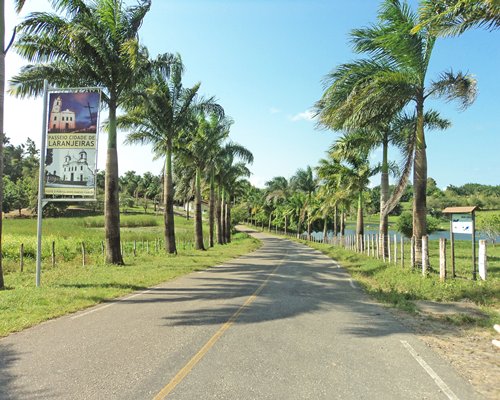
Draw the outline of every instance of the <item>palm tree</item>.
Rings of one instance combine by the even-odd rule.
[[[218,172],[216,179],[218,184],[220,196],[220,226],[218,229],[218,242],[221,244],[229,243],[231,240],[231,201],[236,195],[238,191],[245,186],[241,184],[246,181],[242,178],[249,177],[251,173],[247,167],[245,162],[234,162],[234,156],[231,154],[227,154],[225,158],[221,159]]]
[[[295,174],[290,180],[290,184],[293,190],[300,191],[306,194],[306,202],[303,209],[304,217],[307,212],[307,207],[311,202],[313,193],[317,190],[317,181],[314,175],[313,170],[309,165],[304,169],[298,169]],[[308,240],[310,239],[311,233],[311,225],[309,222],[307,225],[307,230]],[[311,221],[308,217],[306,221]]]
[[[286,203],[291,193],[291,189],[288,181],[285,177],[279,176],[273,178],[269,181],[265,183],[267,195],[266,196],[266,200],[271,203],[277,208],[281,204]],[[287,230],[287,217],[286,213],[283,215],[284,219],[284,231],[286,236]]]
[[[97,86],[105,89],[102,97],[108,108],[109,121],[106,168],[105,201],[106,261],[115,264],[123,264],[120,248],[120,218],[119,209],[116,110],[122,104],[126,94],[134,87],[140,77],[146,50],[139,43],[138,32],[144,18],[152,2],[144,0],[135,6],[125,8],[121,1],[98,0],[94,1],[80,1],[52,0],[54,8],[65,13],[66,17],[62,17],[53,13],[33,13],[20,26],[20,36],[15,47],[19,54],[34,64],[23,67],[20,73],[11,80],[12,92],[21,97],[41,94],[45,78],[52,85],[63,87],[79,86]]]
[[[420,23],[411,31],[415,33],[424,28],[430,29],[432,33],[438,36],[453,36],[458,35],[469,29],[477,27],[484,27],[490,30],[500,29],[500,3],[496,0],[425,0],[420,3],[419,11],[420,15]]]
[[[344,190],[356,196],[358,201],[357,210],[356,234],[358,250],[363,250],[364,223],[363,216],[364,201],[363,194],[367,187],[371,176],[378,172],[378,169],[371,169],[368,160],[368,154],[367,149],[359,148],[354,152],[347,146],[348,138],[346,134],[335,142],[330,149],[330,156],[337,162],[336,166],[340,179],[340,183]]]
[[[5,83],[5,58],[8,48],[5,47],[5,4],[4,0],[0,0],[0,177],[3,177],[3,165],[4,129],[4,105]],[[0,254],[2,254],[3,222],[2,207],[0,207]],[[0,259],[0,290],[4,289],[3,264],[2,256]],[[15,0],[15,10],[19,13],[24,6],[25,0]],[[2,179],[0,182],[0,205],[3,204],[4,191]]]
[[[394,209],[398,202],[399,198],[393,199],[391,203],[388,203],[389,197],[389,172],[395,174],[398,169],[394,164],[389,162],[388,155],[389,143],[393,144],[403,152],[404,159],[408,158],[407,150],[406,146],[408,139],[415,130],[416,119],[415,115],[409,115],[406,113],[399,113],[387,122],[378,124],[373,127],[358,130],[348,131],[342,139],[342,149],[345,154],[367,154],[381,146],[382,148],[382,161],[379,167],[381,176],[380,191],[380,211],[379,234],[380,244],[379,249],[383,255],[388,256],[388,214]],[[425,126],[429,129],[447,129],[450,125],[449,121],[442,119],[436,111],[427,111],[424,116]],[[409,171],[405,170],[406,176],[408,176]]]
[[[197,83],[191,88],[183,88],[182,83],[182,76],[183,70],[182,61],[179,55],[173,57],[169,55],[163,55],[159,61],[152,63],[154,67],[149,78],[130,96],[126,105],[127,114],[119,120],[120,126],[131,131],[127,138],[127,143],[152,144],[155,158],[165,158],[164,177],[164,224],[165,248],[168,253],[173,254],[177,253],[175,238],[174,215],[173,209],[174,197],[172,174],[172,161],[173,153],[186,144],[187,137],[186,133],[193,129],[194,123],[193,114],[200,112],[214,112],[223,114],[222,108],[214,102],[213,98],[208,99],[198,98],[198,92],[201,84]],[[162,60],[167,60],[172,69],[166,68]]]
[[[354,30],[351,35],[354,48],[358,53],[367,53],[369,58],[342,65],[331,73],[327,78],[328,87],[317,106],[321,110],[320,119],[324,124],[337,128],[359,128],[386,120],[411,103],[415,105],[416,128],[406,143],[408,158],[401,177],[407,177],[413,163],[414,212],[413,233],[416,238],[420,238],[426,233],[426,194],[427,166],[426,145],[424,128],[425,102],[430,97],[443,97],[447,100],[459,99],[464,109],[475,100],[476,81],[469,75],[449,71],[444,73],[435,81],[427,84],[427,70],[436,38],[426,27],[414,35],[410,32],[417,23],[417,18],[408,5],[397,0],[384,0],[380,10],[378,24],[362,29]],[[392,197],[401,196],[406,186],[405,180],[401,179]],[[421,260],[421,242],[417,239],[416,259]]]

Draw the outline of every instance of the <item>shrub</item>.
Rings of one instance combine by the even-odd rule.
[[[403,212],[399,217],[396,224],[396,229],[401,233],[408,238],[411,238],[413,234],[413,217],[412,213],[408,212]],[[439,225],[439,220],[431,216],[427,216],[426,219],[427,225],[427,230],[426,235],[438,230]]]

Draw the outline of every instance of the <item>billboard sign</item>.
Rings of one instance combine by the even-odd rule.
[[[452,233],[473,234],[473,221],[472,214],[468,213],[461,213],[457,214],[452,214]]]
[[[84,199],[93,200],[96,196],[96,179],[98,131],[99,121],[100,97],[100,90],[92,89],[73,89],[54,91],[49,91],[46,134],[47,141],[44,177],[44,196],[47,200],[54,199],[71,201]]]

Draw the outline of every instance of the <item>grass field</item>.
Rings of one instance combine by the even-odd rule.
[[[127,215],[122,217],[122,240],[128,244],[125,250],[125,266],[104,265],[101,244],[104,235],[98,217],[45,219],[43,223],[44,238],[41,288],[35,286],[36,220],[4,220],[4,247],[7,251],[4,257],[6,290],[0,292],[0,337],[50,319],[94,305],[105,300],[122,296],[130,292],[143,289],[191,272],[207,268],[256,249],[259,245],[258,241],[243,234],[234,235],[231,244],[212,248],[206,251],[195,251],[192,247],[193,227],[191,221],[176,217],[176,230],[178,234],[178,256],[166,255],[161,247],[156,251],[155,242],[162,237],[162,218],[149,215]],[[19,267],[19,244],[23,242],[27,250],[23,273]],[[86,266],[82,266],[81,244],[83,240],[88,250]],[[51,242],[56,241],[56,265],[51,267]],[[134,239],[136,243],[136,257],[131,253]],[[149,255],[146,250],[149,241]]]
[[[429,241],[430,262],[432,269],[430,273],[424,277],[420,270],[412,270],[409,264],[409,246],[406,246],[406,266],[402,268],[400,262],[397,264],[385,262],[336,246],[302,241],[341,263],[357,281],[361,283],[367,292],[379,300],[410,312],[415,312],[415,300],[427,300],[443,302],[450,301],[470,301],[480,306],[489,318],[474,321],[466,319],[459,322],[471,322],[489,326],[495,323],[500,323],[500,245],[490,246],[488,250],[488,276],[486,281],[472,280],[472,267],[470,243],[466,242],[457,242],[455,253],[457,278],[453,279],[449,278],[444,282],[439,281],[439,254],[437,241]]]

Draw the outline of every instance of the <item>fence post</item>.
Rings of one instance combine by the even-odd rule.
[[[52,263],[52,267],[55,267],[56,254],[55,253],[55,241],[52,241],[51,255]]]
[[[149,240],[147,240],[146,243],[146,252],[149,256]]]
[[[404,238],[402,235],[400,240],[401,254],[401,268],[404,268]]]
[[[413,236],[411,237],[410,248],[410,258],[411,268],[414,269],[415,267],[415,237]]]
[[[122,241],[120,244],[121,248],[121,253],[123,258],[125,254],[124,253],[124,245]]]
[[[446,238],[440,238],[439,241],[439,256],[440,276],[440,281],[445,281],[446,279]]]
[[[425,235],[421,237],[422,243],[422,252],[421,256],[422,266],[422,276],[426,276],[428,272],[428,261],[429,263],[428,256],[429,256],[428,249],[428,237],[429,236]]]
[[[136,257],[136,253],[137,245],[136,240],[134,240],[133,245],[133,256]]]
[[[85,246],[84,242],[81,243],[82,257],[82,266],[85,267],[86,265],[86,255]]]
[[[394,263],[396,266],[397,262],[397,236],[398,235],[394,234]]]
[[[21,243],[20,248],[20,272],[23,272],[24,266],[24,245],[25,244]]]
[[[376,252],[376,259],[379,259],[380,257],[380,239],[379,234],[375,234]]]
[[[478,263],[479,271],[479,275],[482,280],[486,280],[487,276],[487,247],[486,240],[479,240],[479,258]]]
[[[392,261],[391,248],[391,235],[387,235],[387,255],[389,258],[389,265]]]

